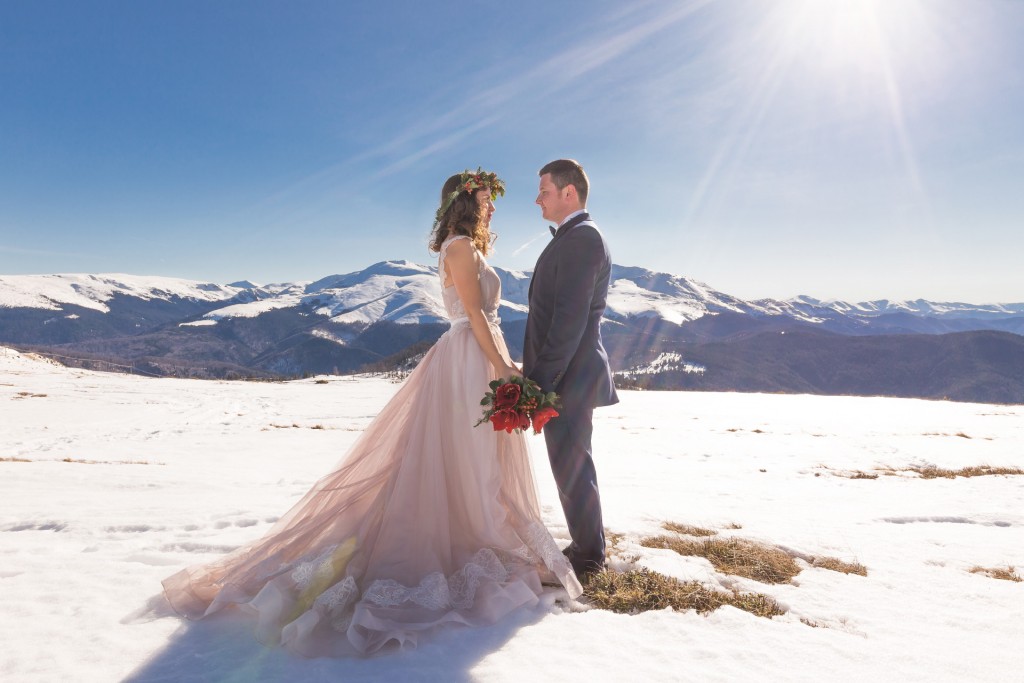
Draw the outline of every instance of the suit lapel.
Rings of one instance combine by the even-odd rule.
[[[581,223],[585,221],[589,221],[590,217],[588,212],[584,211],[584,212],[576,216],[567,223],[559,228],[553,238],[552,242],[557,240],[570,230],[574,228]]]
[[[557,231],[538,258],[534,271],[534,277],[531,277],[530,285],[528,291],[528,298],[532,296],[533,289],[536,273],[547,255],[552,251],[556,242],[570,230],[574,228],[581,223],[590,220],[589,213],[585,211],[576,216],[567,223],[559,227]]]

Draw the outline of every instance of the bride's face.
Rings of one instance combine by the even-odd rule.
[[[484,220],[485,224],[489,226],[491,217],[496,209],[494,204],[491,198],[489,189],[480,189],[475,192],[475,198],[479,204],[485,206],[485,216]]]

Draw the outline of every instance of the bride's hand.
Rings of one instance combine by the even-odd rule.
[[[523,373],[521,369],[514,364],[516,363],[507,364],[503,372],[501,373],[503,377],[511,378],[513,376],[518,376],[522,377]]]

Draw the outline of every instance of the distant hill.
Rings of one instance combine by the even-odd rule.
[[[837,302],[803,296],[788,300],[742,300],[689,278],[630,267],[614,266],[603,333],[621,383],[645,387],[916,396],[1002,402],[1024,402],[1019,372],[1024,325],[1024,304],[976,304],[910,301]],[[171,278],[121,275],[0,276],[0,342],[88,362],[106,360],[157,375],[286,377],[317,373],[341,373],[406,364],[447,329],[436,268],[403,261],[388,261],[358,271],[307,282],[261,285],[245,280],[226,285]],[[502,327],[514,357],[521,354],[530,273],[497,269],[503,286]],[[677,359],[690,370],[675,368]]]
[[[676,352],[664,350],[651,362],[620,373],[620,384],[631,388],[713,390],[843,395],[911,397],[997,403],[1024,403],[1024,336],[994,331],[963,332],[940,335],[905,335],[845,336],[813,329],[761,333],[735,340],[675,346]]]

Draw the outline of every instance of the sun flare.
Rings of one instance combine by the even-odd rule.
[[[891,71],[896,63],[923,62],[931,55],[933,38],[928,13],[921,0],[795,0],[778,5],[775,36],[791,61],[802,66],[806,72],[832,78],[842,75],[876,75]]]
[[[695,189],[687,209],[686,222],[723,205],[754,151],[765,141],[786,139],[787,169],[804,162],[817,150],[837,161],[850,152],[851,141],[858,140],[859,150],[871,150],[873,163],[902,169],[904,205],[918,207],[926,222],[931,201],[915,150],[913,119],[920,114],[922,103],[947,86],[945,80],[963,49],[959,30],[965,9],[955,0],[774,0],[770,3],[749,3],[746,16],[736,18],[736,40],[729,49],[739,93],[725,133],[717,142],[717,149]]]

